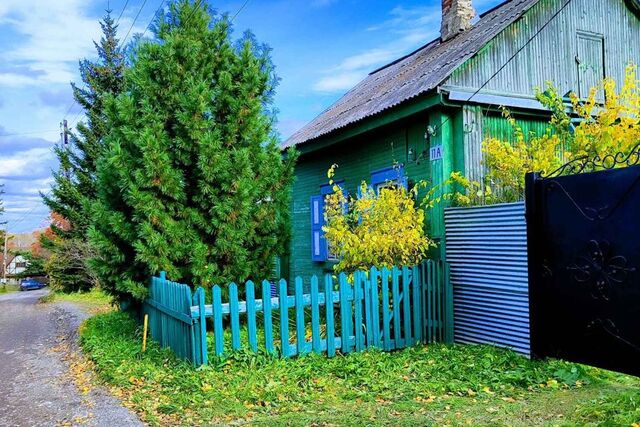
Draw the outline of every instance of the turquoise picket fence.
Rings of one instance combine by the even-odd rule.
[[[212,324],[213,353],[216,357],[243,348],[256,352],[263,350],[286,358],[312,352],[326,354],[330,357],[374,347],[388,351],[407,347],[423,342],[453,342],[453,300],[448,267],[444,262],[427,261],[419,266],[412,267],[372,269],[355,273],[350,277],[342,273],[338,277],[328,274],[321,278],[313,275],[306,284],[299,276],[295,279],[291,290],[285,280],[280,280],[276,285],[277,295],[273,296],[273,283],[265,280],[259,286],[248,280],[242,287],[232,283],[224,288],[212,286],[212,304],[205,304],[205,291],[199,287],[192,296],[188,286],[169,282],[163,274],[152,279],[150,295],[146,305],[150,318],[151,337],[163,346],[172,348],[175,353],[199,366],[208,362],[207,336],[207,323]]]

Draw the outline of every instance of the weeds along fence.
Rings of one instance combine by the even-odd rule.
[[[150,315],[149,325],[152,338],[162,346],[171,348],[179,357],[190,360],[197,366],[208,364],[208,344],[212,344],[213,355],[222,356],[231,351],[246,349],[255,352],[265,351],[285,358],[313,352],[331,356],[372,348],[388,351],[404,348],[420,343],[453,341],[453,293],[450,285],[448,265],[441,261],[427,261],[414,267],[372,269],[356,272],[351,277],[341,273],[337,278],[328,273],[322,278],[313,275],[306,284],[299,276],[294,281],[291,295],[287,281],[281,280],[276,284],[277,296],[272,296],[273,283],[266,280],[259,284],[248,281],[242,286],[232,283],[224,288],[213,286],[211,291],[212,303],[206,305],[204,288],[198,288],[193,295],[189,286],[169,281],[164,274],[152,278],[150,294],[144,309]],[[211,334],[206,334],[209,325]]]

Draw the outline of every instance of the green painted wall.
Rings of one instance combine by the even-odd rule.
[[[501,114],[497,113],[489,113],[484,115],[483,120],[483,137],[488,137],[497,138],[504,141],[515,142],[513,128]],[[527,141],[532,133],[536,135],[543,135],[549,125],[549,118],[541,116],[525,116],[515,114],[514,117],[518,126],[522,129]]]
[[[292,237],[289,256],[289,279],[299,275],[307,281],[311,275],[332,272],[333,262],[315,262],[311,260],[310,196],[320,194],[320,187],[328,182],[326,172],[333,163],[338,164],[336,179],[345,181],[344,186],[350,194],[355,195],[362,180],[369,182],[372,172],[391,166],[395,163],[403,163],[410,185],[420,180],[426,180],[433,184],[446,179],[452,170],[462,170],[464,162],[461,142],[459,147],[454,148],[454,135],[461,135],[462,120],[460,110],[456,110],[451,113],[441,113],[438,108],[416,114],[410,117],[328,146],[302,154],[296,167],[296,181],[293,187],[292,208]],[[444,234],[441,209],[428,215],[428,226],[431,236],[441,238]],[[445,151],[445,158],[433,162],[429,160],[429,147],[442,144]],[[428,124],[436,129],[436,134],[426,141],[425,134]],[[415,162],[409,162],[408,153],[411,147],[420,158]],[[433,255],[437,257],[440,251],[436,251]]]

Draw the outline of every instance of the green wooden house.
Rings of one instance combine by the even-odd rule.
[[[404,185],[423,179],[435,184],[447,179],[452,171],[460,171],[470,178],[478,180],[483,176],[481,142],[486,135],[509,136],[510,130],[500,115],[500,106],[508,107],[525,130],[544,130],[549,115],[533,96],[534,88],[543,86],[545,81],[553,81],[563,93],[573,90],[585,97],[592,85],[607,75],[621,82],[627,62],[640,63],[640,0],[509,0],[473,19],[471,0],[442,0],[443,14],[441,36],[410,54],[374,71],[335,103],[283,143],[283,148],[296,146],[301,154],[296,171],[292,205],[292,236],[287,256],[283,258],[282,272],[285,277],[320,275],[332,269],[332,256],[322,232],[323,195],[328,192],[326,172],[333,163],[339,164],[338,177],[347,191],[354,195],[360,182],[366,180],[375,186],[389,179]],[[430,214],[428,226],[430,235],[440,241],[445,241],[442,207]]]

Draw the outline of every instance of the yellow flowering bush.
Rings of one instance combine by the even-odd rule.
[[[537,90],[536,97],[544,105],[551,110],[552,114],[548,127],[543,135],[529,134],[527,139],[520,127],[507,110],[503,110],[503,114],[513,130],[513,141],[505,141],[489,136],[483,142],[484,163],[487,169],[486,184],[494,187],[493,201],[506,202],[521,200],[524,196],[524,177],[527,172],[535,172],[549,173],[571,159],[584,156],[603,158],[608,155],[614,155],[619,152],[629,154],[632,148],[640,142],[640,82],[637,76],[637,66],[630,63],[627,67],[623,84],[620,90],[616,91],[616,82],[610,78],[604,79],[598,86],[591,89],[587,99],[580,99],[575,93],[571,93],[569,98],[577,124],[573,128],[571,117],[567,114],[565,103],[552,83],[547,83],[545,91]],[[604,98],[604,103],[598,102]]]
[[[528,142],[522,130],[507,110],[503,110],[503,115],[514,130],[514,142],[510,143],[494,138],[487,138],[483,143],[484,160],[487,171],[488,188],[495,186],[497,200],[504,202],[510,202],[520,200],[524,197],[525,173],[531,171],[539,171],[547,174],[562,165],[561,155],[563,144],[561,137],[553,131],[553,127],[548,127],[544,135],[538,136],[531,135]]]
[[[637,65],[628,65],[622,87],[618,93],[616,89],[616,82],[610,78],[604,79],[599,86],[591,89],[589,97],[582,102],[574,92],[569,96],[574,110],[581,120],[575,130],[573,145],[571,151],[574,156],[604,157],[608,155],[614,155],[619,152],[628,154],[632,148],[640,142],[640,81],[637,76]],[[604,94],[604,104],[600,106],[597,100],[599,92]]]
[[[329,183],[332,187],[333,193],[326,196],[325,207],[325,225],[323,230],[330,247],[338,256],[338,262],[334,267],[335,271],[351,273],[360,269],[367,269],[372,266],[385,267],[405,265],[409,266],[418,264],[425,258],[429,249],[435,247],[435,243],[425,234],[425,210],[416,203],[418,186],[408,190],[400,186],[383,188],[377,193],[365,182],[361,184],[359,198],[347,198],[342,188],[334,182],[334,176],[337,165],[333,165],[328,172]]]

